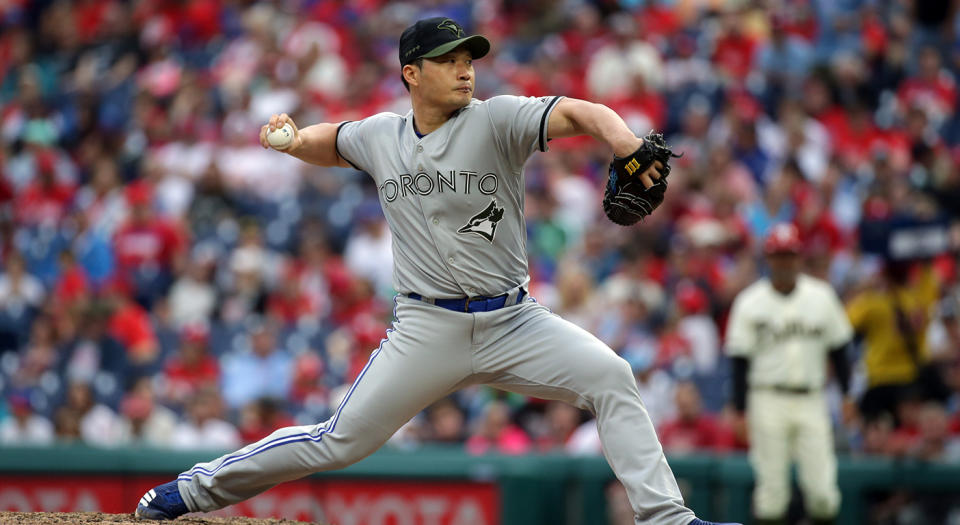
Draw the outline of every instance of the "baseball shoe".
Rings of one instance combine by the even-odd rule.
[[[141,499],[134,513],[135,517],[156,520],[171,520],[189,512],[179,492],[177,480],[159,485],[148,491]]]
[[[709,522],[696,518],[688,524],[690,525],[743,525],[738,523],[727,523]]]

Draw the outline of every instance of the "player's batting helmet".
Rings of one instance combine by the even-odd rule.
[[[795,225],[788,223],[781,223],[776,225],[771,229],[764,242],[764,253],[768,254],[789,253],[796,254],[800,252],[802,247],[798,230]]]

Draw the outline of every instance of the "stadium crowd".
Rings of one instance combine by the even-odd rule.
[[[564,139],[528,162],[526,215],[533,297],[596,334],[629,361],[668,453],[741,451],[747,446],[730,410],[729,369],[723,350],[724,319],[734,296],[764,272],[758,243],[776,222],[793,221],[802,232],[807,271],[830,281],[844,299],[860,338],[852,354],[859,414],[842,418],[838,390],[830,384],[840,451],[960,462],[960,308],[956,257],[960,187],[960,117],[955,79],[960,66],[960,17],[947,2],[862,0],[465,2],[158,0],[15,1],[0,5],[0,264],[0,444],[80,441],[103,447],[131,445],[232,449],[286,425],[315,423],[329,417],[391,322],[391,241],[370,178],[349,169],[320,169],[258,146],[258,129],[272,113],[288,112],[301,124],[358,119],[380,111],[406,112],[409,104],[396,61],[397,34],[416,17],[442,13],[491,38],[494,51],[477,65],[477,96],[562,94],[603,103],[617,111],[638,134],[660,128],[680,152],[665,204],[649,221],[629,229],[616,228],[598,210],[610,152],[590,138]],[[461,444],[469,451],[600,453],[589,415],[567,406],[475,386],[433,405],[398,432],[391,444],[411,448],[425,442]]]

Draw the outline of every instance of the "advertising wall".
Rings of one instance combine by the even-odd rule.
[[[284,518],[303,521],[314,521],[343,525],[499,525],[500,506],[498,490],[493,483],[452,481],[329,480],[323,479],[308,479],[280,485],[252,499],[214,513],[223,516],[240,515],[244,516]],[[132,511],[140,496],[158,483],[168,481],[169,477],[109,475],[81,476],[0,475],[0,510],[28,512],[37,511],[55,512],[96,511],[111,513],[127,513]]]

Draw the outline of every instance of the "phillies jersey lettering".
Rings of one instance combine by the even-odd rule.
[[[417,293],[434,299],[484,295],[494,297],[528,281],[526,230],[523,211],[524,197],[523,165],[534,151],[546,151],[548,119],[560,97],[532,97],[500,96],[483,101],[475,99],[437,129],[419,139],[415,131],[412,111],[403,116],[385,112],[363,120],[341,124],[337,136],[337,151],[344,159],[373,177],[393,240],[395,289],[402,294]]]
[[[752,387],[778,385],[795,387],[822,388],[826,379],[826,353],[850,341],[853,332],[842,304],[829,283],[806,275],[800,275],[793,291],[785,295],[776,291],[767,279],[762,279],[743,290],[734,301],[728,322],[727,341],[728,354],[732,357],[741,356],[751,360],[748,382]]]
[[[780,344],[793,339],[811,339],[815,342],[822,339],[827,329],[823,324],[811,325],[807,324],[801,319],[794,319],[790,320],[783,320],[782,324],[778,325],[774,325],[764,320],[755,322],[754,329],[757,334],[757,341],[763,346],[770,344]]]

